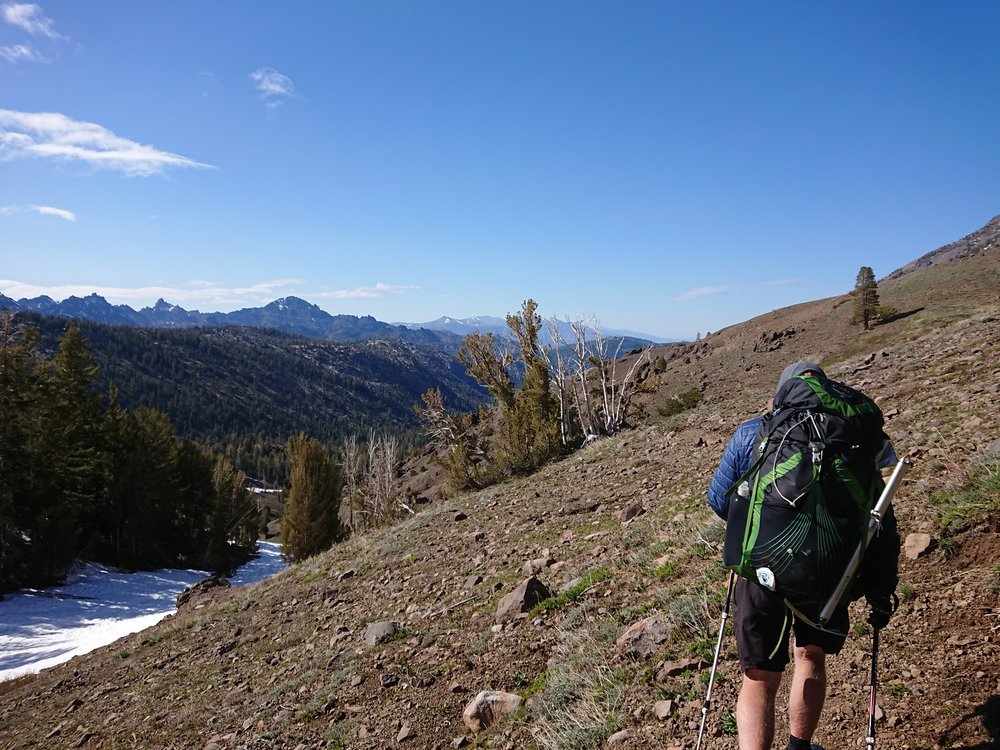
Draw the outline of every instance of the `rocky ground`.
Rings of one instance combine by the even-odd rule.
[[[878,748],[992,748],[1000,745],[1000,508],[996,481],[1000,468],[1000,278],[995,250],[922,269],[880,286],[883,303],[897,307],[898,318],[864,335],[847,324],[851,306],[838,298],[795,306],[710,335],[695,344],[663,348],[660,366],[649,370],[630,431],[598,441],[528,477],[431,503],[419,514],[390,529],[358,538],[247,589],[210,591],[158,626],[38,675],[0,684],[0,730],[4,747],[169,748],[592,748],[693,748],[728,574],[719,565],[722,526],[704,506],[704,489],[729,437],[741,420],[764,408],[780,369],[800,356],[817,359],[831,375],[873,394],[887,415],[887,431],[914,465],[895,501],[902,535],[928,535],[901,559],[901,609],[881,635]],[[828,748],[862,747],[867,714],[870,634],[859,606],[845,652],[830,662],[828,705],[816,740]],[[739,680],[732,637],[725,639],[705,748],[736,748],[731,715]],[[502,691],[520,699],[512,716],[484,711],[465,722],[462,715],[481,691]],[[657,407],[694,385],[705,394],[697,408],[663,418]],[[552,595],[531,609],[517,589],[532,577]]]

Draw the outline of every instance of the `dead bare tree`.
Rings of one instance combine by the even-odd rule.
[[[378,435],[372,430],[369,435],[368,448],[368,464],[365,476],[365,494],[373,525],[381,525],[389,521],[396,515],[397,509],[402,509],[412,514],[415,512],[402,500],[397,472],[399,461],[399,449],[397,439],[389,434]]]
[[[567,319],[574,334],[574,384],[573,393],[584,439],[588,441],[596,437],[599,433],[591,402],[587,379],[587,370],[590,354],[588,350],[587,339],[588,323],[581,317]]]
[[[552,342],[552,350],[554,362],[554,367],[552,373],[552,381],[555,386],[559,408],[560,435],[563,446],[568,446],[573,433],[569,400],[569,393],[571,386],[568,364],[563,355],[559,320],[554,317],[547,322],[547,329]]]
[[[348,504],[349,517],[348,522],[352,533],[357,530],[357,515],[362,512],[362,479],[365,469],[365,459],[356,435],[352,433],[344,442],[340,449],[341,466],[344,485],[343,490],[343,496]]]
[[[624,425],[625,415],[632,398],[638,389],[638,382],[635,376],[640,366],[649,359],[650,347],[643,349],[641,353],[632,363],[622,378],[618,379],[618,371],[621,360],[621,352],[625,341],[624,337],[620,337],[613,353],[610,353],[610,343],[603,337],[599,323],[595,318],[593,324],[594,336],[592,342],[592,354],[590,361],[598,372],[602,397],[603,432],[607,435],[615,434]]]
[[[594,316],[586,320],[580,317],[568,320],[574,335],[574,383],[573,394],[585,440],[589,440],[601,435],[613,435],[622,428],[630,402],[638,390],[637,375],[644,363],[648,361],[650,349],[646,347],[628,367],[624,374],[619,376],[622,365],[621,356],[625,341],[624,337],[619,338],[613,350],[610,341],[602,335],[600,323]],[[596,383],[600,400],[597,406],[592,402],[591,387]]]
[[[421,395],[423,406],[417,405],[415,409],[422,419],[424,426],[424,433],[434,440],[449,446],[457,444],[465,437],[468,427],[461,418],[455,417],[445,408],[441,391],[439,387],[430,389]]]

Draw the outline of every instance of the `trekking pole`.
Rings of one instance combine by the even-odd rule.
[[[869,523],[867,532],[860,540],[839,583],[820,612],[819,624],[822,629],[831,618],[853,580],[869,543],[880,527],[882,516],[885,512],[910,463],[908,459],[902,457],[897,464],[879,499],[870,513]]]
[[[703,704],[701,723],[695,750],[700,750],[705,729],[708,712],[711,703],[715,677],[727,620],[729,616],[730,602],[734,584],[735,573],[731,572],[728,584],[725,602],[722,614],[722,619],[719,631],[705,700]]]
[[[871,679],[870,692],[868,726],[866,741],[867,750],[873,750],[875,739],[876,705],[877,681],[877,669],[879,638],[879,629],[873,626]]]

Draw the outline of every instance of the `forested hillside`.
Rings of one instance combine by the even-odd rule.
[[[76,322],[101,369],[101,385],[115,384],[122,407],[150,406],[167,414],[181,436],[221,449],[250,474],[272,480],[284,477],[284,459],[281,447],[290,435],[303,432],[331,445],[351,434],[365,435],[370,430],[391,432],[412,443],[418,435],[419,418],[413,408],[427,388],[440,387],[449,409],[472,410],[488,396],[449,354],[434,348],[397,341],[369,341],[350,343],[322,341],[256,328],[154,329]],[[69,323],[64,319],[18,314],[40,330],[44,348],[51,351]]]
[[[77,562],[91,560],[126,568],[195,567],[225,571],[254,551],[260,528],[258,506],[247,489],[246,476],[229,461],[190,440],[179,438],[165,413],[148,407],[122,408],[113,386],[103,390],[99,386],[100,368],[76,326],[71,326],[59,337],[56,350],[49,355],[38,346],[38,330],[7,315],[0,318],[0,593],[28,586],[48,585],[57,581]]]

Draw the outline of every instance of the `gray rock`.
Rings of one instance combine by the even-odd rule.
[[[530,611],[535,605],[553,596],[547,587],[533,576],[526,579],[515,589],[501,599],[496,612],[496,621],[502,623],[516,618],[519,614]]]
[[[408,724],[404,724],[400,730],[397,736],[397,742],[402,742],[411,739],[415,736],[415,732]]]
[[[630,626],[616,642],[616,648],[619,654],[635,659],[645,659],[655,653],[660,645],[666,641],[670,634],[671,628],[670,623],[661,615],[654,615]]]
[[[933,546],[933,539],[930,534],[924,533],[910,533],[906,538],[904,545],[904,551],[907,558],[913,560],[918,559],[930,551]]]
[[[653,713],[656,718],[662,721],[670,717],[675,708],[674,701],[672,700],[660,700],[655,703],[653,709]]]
[[[184,589],[176,598],[176,605],[178,610],[190,607],[197,608],[205,603],[220,591],[231,588],[228,579],[217,576],[212,576]]]
[[[373,647],[382,643],[390,639],[399,631],[399,627],[397,623],[389,621],[381,621],[383,622],[372,623],[365,629],[363,637],[365,645],[369,647]]]
[[[662,681],[666,678],[679,676],[690,670],[704,669],[709,665],[703,660],[694,658],[680,660],[663,662],[657,675],[657,680]]]
[[[646,513],[646,511],[640,504],[633,503],[624,508],[620,513],[616,514],[622,522],[627,522],[633,520],[633,519]]]
[[[606,745],[610,747],[622,744],[632,735],[626,730],[621,730],[611,735],[608,739]]]
[[[521,571],[527,576],[535,576],[554,564],[555,560],[550,556],[546,556],[534,559],[526,562]]]
[[[500,691],[482,691],[467,705],[463,713],[463,722],[472,732],[479,732],[490,726],[503,721],[515,713],[521,705],[521,696]]]

